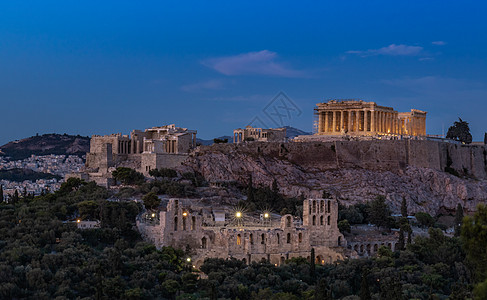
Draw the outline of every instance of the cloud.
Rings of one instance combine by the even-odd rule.
[[[213,58],[203,61],[202,64],[217,71],[218,72],[228,76],[243,75],[263,75],[294,78],[299,77],[305,77],[307,76],[306,72],[300,70],[296,70],[287,66],[283,63],[277,61],[278,56],[277,53],[267,50],[264,50],[256,52],[251,52],[230,56]]]
[[[392,44],[391,45],[377,49],[370,49],[363,51],[353,50],[345,52],[348,54],[354,54],[359,55],[363,57],[379,55],[394,56],[416,56],[421,54],[424,48],[420,46],[413,46],[401,44],[400,45]]]
[[[193,84],[185,85],[181,87],[181,90],[188,92],[196,92],[206,90],[220,90],[224,88],[224,81],[222,80],[217,79],[207,80],[209,81],[198,82]]]
[[[446,42],[442,41],[433,41],[431,44],[439,46],[443,46],[447,44]]]

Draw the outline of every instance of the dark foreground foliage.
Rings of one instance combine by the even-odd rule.
[[[195,279],[193,275],[185,270],[182,251],[166,248],[159,251],[153,245],[143,242],[134,228],[135,218],[139,211],[139,206],[132,202],[110,202],[106,200],[109,195],[106,189],[71,178],[55,193],[19,201],[15,204],[0,203],[0,299],[24,298],[37,299],[135,299],[172,298],[179,292],[194,292]],[[93,230],[78,230],[75,222],[76,218],[101,220],[101,229]]]
[[[404,251],[393,253],[387,248],[380,248],[380,258],[348,260],[325,266],[315,266],[314,277],[309,264],[305,259],[294,259],[287,261],[285,265],[279,267],[266,263],[255,263],[249,266],[238,260],[207,259],[201,270],[208,275],[208,279],[201,280],[200,285],[202,289],[201,295],[209,298],[254,299],[344,299],[387,299],[451,299],[464,299],[470,297],[471,285],[471,274],[464,263],[465,257],[458,238],[445,237],[440,230],[431,228],[429,238],[420,237]]]

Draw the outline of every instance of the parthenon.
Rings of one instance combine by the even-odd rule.
[[[427,113],[424,111],[413,109],[409,112],[397,112],[392,107],[380,106],[373,102],[366,102],[362,100],[331,100],[325,103],[318,103],[315,109],[316,121],[316,135],[357,135],[364,136],[389,135],[426,136],[426,131],[425,122]]]

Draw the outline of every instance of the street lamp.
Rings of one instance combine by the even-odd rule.
[[[241,211],[237,211],[235,215],[235,216],[237,220],[237,226],[242,226],[242,213]]]
[[[185,217],[189,214],[186,212],[184,212],[182,213],[183,217]]]

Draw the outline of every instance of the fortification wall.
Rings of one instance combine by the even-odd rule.
[[[328,170],[342,168],[362,168],[371,170],[394,171],[410,166],[432,169],[442,171],[449,165],[461,174],[470,175],[478,179],[487,179],[487,151],[485,145],[464,145],[425,140],[371,140],[367,141],[341,141],[319,142],[282,143],[272,142],[255,142],[235,144],[215,144],[211,146],[201,146],[197,153],[200,155],[216,151],[231,155],[236,152],[256,157],[261,156],[274,157],[280,159],[285,159],[294,164],[307,168],[322,170]]]

